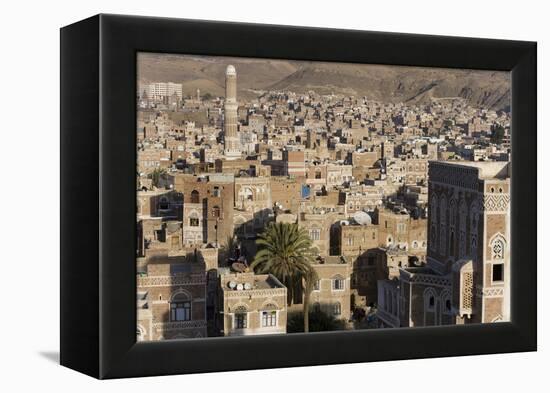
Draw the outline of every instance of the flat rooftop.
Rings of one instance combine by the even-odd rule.
[[[510,177],[509,162],[505,161],[459,161],[455,162],[445,161],[430,161],[430,165],[453,166],[473,167],[478,169],[479,177],[481,179],[502,179]]]
[[[283,284],[274,276],[270,274],[263,274],[257,275],[253,273],[230,273],[222,276],[221,279],[221,286],[224,291],[245,291],[266,289],[285,288]]]

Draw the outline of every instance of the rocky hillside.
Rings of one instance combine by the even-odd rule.
[[[388,102],[424,103],[434,99],[461,97],[468,100],[471,105],[495,109],[508,109],[510,102],[510,82],[508,73],[467,70],[454,70],[430,68],[399,67],[372,65],[338,64],[319,64],[309,63],[292,74],[272,85],[268,88],[302,92],[313,90],[320,93],[340,93],[358,96],[366,96],[371,99]]]
[[[461,97],[468,100],[471,105],[500,110],[508,110],[510,105],[510,74],[502,72],[464,70],[330,63],[300,62],[280,60],[266,60],[239,58],[207,57],[147,54],[140,54],[138,61],[138,79],[143,82],[160,81],[182,82],[185,94],[194,94],[198,87],[202,93],[224,96],[224,75],[226,64],[234,64],[237,70],[239,94],[241,98],[251,98],[267,90],[289,90],[302,93],[312,90],[322,94],[330,93],[363,96],[385,102],[424,103],[434,99]]]

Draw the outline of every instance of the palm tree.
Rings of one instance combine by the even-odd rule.
[[[240,245],[240,243],[235,235],[231,235],[226,238],[226,240],[225,244],[221,246],[221,250],[225,253],[225,258],[228,259],[234,257],[237,249]]]
[[[304,312],[306,316],[309,309],[309,297],[314,283],[317,279],[317,274],[311,265],[318,253],[316,248],[312,247],[312,242],[306,231],[295,223],[271,223],[257,239],[258,251],[250,267],[257,273],[271,273],[281,281],[287,288],[287,301],[290,306],[298,288],[305,289],[304,296]],[[304,331],[308,331],[308,317],[304,317]]]
[[[309,332],[309,312],[310,296],[315,284],[319,279],[316,271],[312,267],[309,272],[304,276],[304,305],[303,303],[304,311],[304,332]]]
[[[314,310],[309,312],[309,331],[314,332],[328,331],[341,330],[345,330],[345,321],[336,318],[332,315],[327,314],[321,310]],[[288,333],[297,333],[304,332],[304,315],[298,314],[290,317],[288,321],[287,330]]]
[[[152,180],[152,184],[153,186],[158,188],[160,183],[161,178],[164,178],[167,173],[165,169],[163,168],[155,168],[150,175],[150,176]]]

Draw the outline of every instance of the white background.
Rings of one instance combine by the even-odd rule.
[[[497,391],[525,391],[538,387],[537,391],[547,390],[550,358],[546,337],[548,313],[542,311],[549,292],[541,287],[545,267],[539,262],[539,353],[531,353],[315,367],[107,381],[100,382],[57,365],[59,315],[59,28],[99,12],[340,28],[526,40],[538,41],[539,71],[538,108],[539,130],[543,130],[543,94],[548,92],[548,81],[543,74],[543,64],[549,64],[544,45],[549,42],[548,11],[544,9],[544,1],[418,1],[280,1],[230,1],[198,0],[170,2],[148,0],[70,2],[7,0],[1,5],[0,120],[1,177],[0,260],[0,390],[5,392],[20,391],[107,391],[160,392],[168,388],[186,392],[216,390],[222,392],[258,390],[263,393],[299,391],[330,392],[378,391],[389,392],[404,389],[409,392]],[[539,224],[550,218],[544,201],[548,187],[545,181],[539,181]],[[540,251],[549,232],[544,225],[539,225]],[[539,160],[539,178],[545,179],[548,161]],[[539,146],[548,146],[548,132],[539,132]]]

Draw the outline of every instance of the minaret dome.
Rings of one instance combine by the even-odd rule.
[[[232,65],[228,65],[226,69],[226,75],[236,75],[236,70],[234,66]]]

